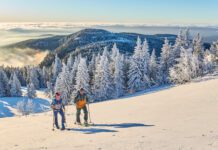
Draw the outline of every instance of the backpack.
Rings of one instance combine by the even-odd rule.
[[[80,100],[76,102],[76,107],[80,109],[84,107],[86,104],[86,99],[80,99]]]

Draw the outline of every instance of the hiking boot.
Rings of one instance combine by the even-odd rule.
[[[84,123],[85,126],[88,126],[88,122],[86,120]]]
[[[82,125],[81,122],[77,122],[74,124],[81,125]]]

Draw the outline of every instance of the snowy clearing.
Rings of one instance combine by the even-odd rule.
[[[5,117],[11,117],[16,115],[20,115],[16,108],[17,103],[21,101],[26,101],[29,99],[26,97],[2,97],[4,98],[0,98],[0,118]],[[37,98],[35,98],[33,99],[34,107],[34,112],[36,113],[45,111],[50,109],[50,102],[51,100],[47,98],[44,91],[37,90],[36,92]],[[26,93],[26,88],[23,87],[22,89],[24,96]]]

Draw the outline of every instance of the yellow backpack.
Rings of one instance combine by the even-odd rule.
[[[84,107],[86,104],[86,99],[82,99],[80,100],[76,103],[76,107],[80,109]]]

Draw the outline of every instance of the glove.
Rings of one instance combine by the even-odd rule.
[[[55,106],[53,105],[50,106],[52,107],[50,108],[55,109]]]

